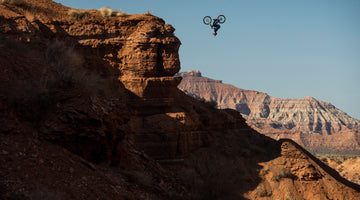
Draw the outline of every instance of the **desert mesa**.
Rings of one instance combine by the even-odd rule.
[[[246,120],[238,111],[231,109],[218,109],[212,104],[194,99],[177,88],[183,78],[174,76],[181,68],[178,50],[181,42],[174,34],[176,25],[166,24],[164,20],[149,13],[131,15],[114,11],[73,9],[49,0],[29,1],[2,0],[0,4],[0,75],[1,79],[0,96],[0,199],[203,199],[360,199],[360,186],[345,179],[291,139],[274,140],[249,126]]]

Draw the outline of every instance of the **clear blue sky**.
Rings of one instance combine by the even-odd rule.
[[[233,84],[237,87],[268,93],[271,97],[288,98],[300,98],[308,96],[331,103],[355,118],[360,119],[360,0],[228,0],[218,1],[210,0],[206,1],[186,0],[101,0],[54,0],[72,8],[95,9],[108,6],[115,10],[120,8],[125,12],[132,14],[146,13],[150,9],[153,14],[162,18],[176,28],[175,35],[183,42],[180,51],[181,71],[200,70],[204,76],[221,80],[225,83]],[[206,14],[216,18],[219,14],[224,14],[228,20],[223,24],[216,37],[212,36],[212,30],[201,21]]]

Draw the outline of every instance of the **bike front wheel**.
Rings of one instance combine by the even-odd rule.
[[[226,17],[223,15],[219,15],[217,18],[220,24],[224,23],[226,21]]]
[[[205,16],[203,19],[203,23],[206,25],[210,25],[212,21],[212,18],[209,16]]]

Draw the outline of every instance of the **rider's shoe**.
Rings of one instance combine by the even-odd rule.
[[[212,34],[215,36],[218,34],[215,32]]]

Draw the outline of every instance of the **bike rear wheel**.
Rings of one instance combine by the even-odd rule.
[[[206,25],[210,25],[212,21],[212,18],[209,16],[205,16],[203,19],[203,23]]]
[[[226,17],[223,15],[219,15],[217,18],[220,24],[224,23],[226,21]]]

